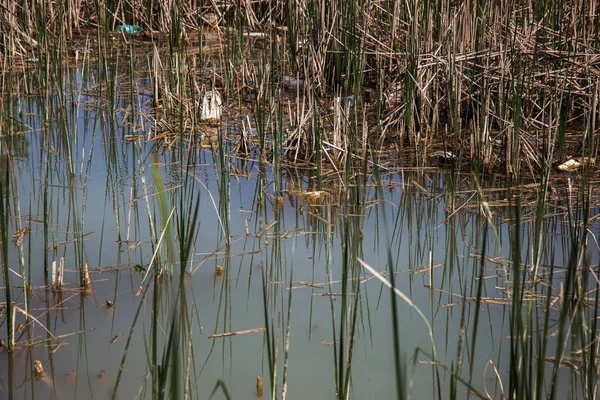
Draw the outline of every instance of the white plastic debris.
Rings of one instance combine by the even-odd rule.
[[[448,161],[452,161],[457,159],[457,155],[450,151],[445,151],[439,150],[441,151],[436,151],[431,154],[432,157],[434,157]]]
[[[589,164],[590,166],[595,165],[595,158],[582,157],[581,159],[570,159],[565,162],[557,167],[558,170],[563,171],[573,171],[578,169],[584,164]]]
[[[581,163],[574,159],[570,159],[565,162],[557,167],[559,171],[572,171],[577,169],[581,167]]]
[[[210,90],[205,93],[203,100],[202,110],[201,117],[202,120],[221,120],[221,108],[222,102],[220,94],[215,90]]]

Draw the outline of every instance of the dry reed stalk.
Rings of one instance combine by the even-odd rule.
[[[61,256],[59,263],[59,267],[57,272],[57,276],[56,289],[61,290],[62,288],[64,276],[64,270],[65,258]]]
[[[228,337],[247,334],[264,332],[266,328],[254,328],[256,329],[242,330],[233,332],[229,332],[218,334],[216,334],[208,336],[209,339],[214,339]]]
[[[82,266],[82,289],[86,291],[91,289],[92,285],[92,282],[90,277],[88,263],[84,263]]]
[[[51,275],[51,284],[52,288],[55,288],[56,286],[57,281],[56,278],[56,261],[54,261],[52,262]]]
[[[256,391],[256,397],[258,398],[262,398],[263,394],[263,381],[262,377],[258,376],[257,378]]]

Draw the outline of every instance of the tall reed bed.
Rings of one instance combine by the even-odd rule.
[[[56,109],[69,109],[62,59],[79,29],[95,29],[100,76],[110,82],[98,89],[107,96],[107,116],[115,123],[118,99],[127,92],[132,102],[124,132],[155,140],[152,174],[146,173],[141,139],[135,142],[134,159],[145,193],[153,252],[152,281],[141,291],[152,296],[147,373],[153,398],[190,394],[193,349],[185,278],[198,233],[200,180],[194,175],[199,145],[211,150],[219,199],[212,199],[227,252],[231,241],[230,215],[232,160],[235,152],[258,159],[256,212],[267,227],[270,222],[266,203],[273,199],[273,218],[280,218],[284,192],[295,190],[282,177],[283,167],[309,165],[311,189],[338,185],[341,217],[337,223],[315,212],[311,220],[319,237],[332,247],[338,231],[342,253],[340,302],[329,302],[335,341],[332,353],[337,398],[348,398],[351,391],[352,361],[361,309],[360,261],[363,214],[367,198],[367,174],[381,162],[395,163],[394,156],[384,159],[386,148],[410,147],[423,167],[434,150],[451,151],[460,158],[451,167],[453,184],[461,161],[469,162],[476,174],[482,226],[475,241],[480,256],[473,264],[474,281],[462,281],[461,294],[466,298],[468,285],[476,306],[471,326],[466,301],[461,308],[461,330],[454,366],[440,366],[429,321],[414,304],[407,302],[427,322],[432,349],[417,349],[431,361],[436,394],[442,399],[441,370],[452,377],[449,397],[456,397],[461,385],[483,398],[474,387],[480,307],[484,302],[486,255],[491,243],[502,246],[481,180],[492,167],[502,165],[507,178],[527,171],[540,177],[533,223],[531,253],[524,256],[520,202],[509,206],[510,236],[504,269],[509,275],[510,376],[500,395],[512,398],[556,398],[558,378],[568,347],[582,355],[576,392],[592,398],[596,391],[595,339],[597,306],[586,306],[587,291],[598,286],[586,256],[591,206],[590,169],[597,152],[598,84],[598,13],[592,1],[552,2],[545,7],[511,0],[493,5],[483,2],[307,1],[266,3],[242,2],[206,7],[193,2],[145,2],[138,8],[127,2],[61,3],[9,2],[0,21],[5,34],[0,45],[4,64],[36,54],[48,116]],[[556,278],[554,268],[543,268],[554,257],[542,238],[548,228],[546,215],[553,164],[575,156],[588,160],[578,186],[567,194],[568,263],[564,277]],[[77,164],[84,159],[72,130],[77,127],[77,113],[65,113],[56,118],[56,136],[45,130],[42,141],[58,149],[66,161],[70,235],[82,236],[85,199],[77,196],[78,185],[87,183]],[[433,216],[437,211],[417,209],[416,201],[426,190],[405,195],[388,243],[397,393],[402,399],[407,388],[397,316],[395,270],[401,241],[399,225],[414,222],[414,214]],[[263,276],[265,340],[273,398],[277,397],[277,330],[273,314],[281,308],[268,289],[269,280],[286,276],[279,241],[266,252],[272,259]],[[201,122],[198,111],[204,95],[219,90],[243,113],[248,125],[245,131],[227,130],[227,121]],[[0,187],[0,227],[10,343],[13,328],[8,253],[8,222],[9,178]],[[136,102],[136,58],[145,41],[152,84],[153,113],[145,116]],[[45,245],[49,245],[51,161],[55,158],[43,151],[44,176],[43,203]],[[210,37],[219,42],[217,54],[208,53],[201,30],[209,11],[220,21]],[[169,194],[161,162],[175,164],[182,187]],[[417,243],[408,258],[420,259],[435,246],[432,234],[425,233],[423,243]],[[118,24],[138,24],[146,30],[146,37],[112,34]],[[556,345],[550,345],[550,312],[558,300],[559,311]],[[458,183],[449,196],[450,224],[456,212]],[[85,246],[76,244],[73,263],[85,265]],[[455,244],[448,239],[450,266],[458,257]],[[126,51],[112,58],[110,48],[117,41]],[[528,301],[530,293],[542,294],[541,308]],[[546,360],[552,347],[552,376],[547,379]],[[129,82],[117,84],[122,65],[127,70]],[[151,120],[152,133],[140,129],[139,120]],[[116,205],[115,218],[121,240],[121,216]],[[266,168],[270,163],[274,180],[271,189]],[[291,289],[285,324],[291,321]],[[166,43],[152,38],[168,31]],[[324,178],[324,171],[335,176],[335,185]],[[511,191],[522,182],[506,180]],[[138,310],[127,341],[132,341]],[[111,140],[119,136],[113,128],[107,133]],[[443,272],[450,278],[454,272],[450,267]],[[430,286],[434,270],[430,259]],[[555,287],[562,284],[557,301]]]
[[[351,154],[359,142],[363,148],[384,149],[393,146],[412,146],[425,162],[434,151],[447,151],[485,169],[502,166],[507,174],[535,173],[546,165],[561,162],[574,157],[595,157],[597,149],[592,135],[597,131],[597,101],[599,86],[595,77],[600,69],[597,8],[592,1],[554,1],[543,6],[514,0],[493,4],[478,1],[458,3],[447,0],[405,3],[376,0],[341,1],[305,0],[295,3],[286,1],[266,3],[242,2],[207,5],[190,1],[129,3],[106,1],[67,3],[8,2],[1,20],[5,34],[0,51],[7,59],[34,55],[44,60],[68,50],[68,41],[87,29],[96,29],[100,56],[114,44],[114,27],[124,24],[141,25],[148,40],[167,32],[171,51],[199,44],[204,67],[202,30],[212,24],[225,47],[218,62],[224,80],[222,84],[232,104],[247,100],[253,103],[257,145],[267,155],[292,154],[295,161],[338,163],[339,154]],[[330,112],[334,96],[353,106],[341,115],[345,129],[335,129],[336,117]],[[303,84],[290,87],[294,101],[283,100],[278,89],[290,79]],[[273,119],[283,115],[290,125],[283,131]]]

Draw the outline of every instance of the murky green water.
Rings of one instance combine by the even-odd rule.
[[[152,316],[152,272],[144,280],[144,271],[154,256],[152,225],[160,238],[160,216],[152,169],[156,164],[166,187],[174,222],[188,200],[200,199],[199,225],[185,281],[190,357],[189,385],[193,398],[207,399],[218,381],[222,378],[235,399],[256,398],[256,377],[263,377],[268,398],[268,362],[263,331],[212,339],[210,335],[265,327],[262,274],[267,278],[269,319],[279,333],[278,378],[282,385],[285,334],[289,300],[291,304],[287,382],[289,399],[335,398],[335,345],[341,324],[343,264],[348,264],[346,340],[339,349],[345,355],[350,345],[353,303],[358,295],[353,350],[351,398],[380,399],[395,397],[393,335],[389,290],[358,264],[357,257],[383,273],[387,270],[388,250],[394,262],[396,287],[414,302],[413,308],[399,298],[397,318],[410,393],[417,398],[435,398],[436,392],[449,393],[450,369],[462,362],[461,376],[467,379],[472,368],[472,387],[495,398],[502,397],[498,376],[507,387],[510,357],[509,324],[512,263],[499,256],[510,258],[509,207],[492,207],[497,239],[475,197],[473,176],[441,171],[427,174],[408,170],[379,171],[379,178],[357,174],[349,187],[336,173],[321,179],[319,188],[315,171],[265,167],[252,157],[245,159],[232,155],[229,146],[222,153],[205,150],[187,154],[187,147],[155,152],[151,120],[139,114],[148,112],[148,96],[116,97],[114,122],[91,72],[85,81],[79,73],[66,74],[66,97],[14,97],[14,135],[3,140],[10,153],[11,218],[11,234],[29,226],[20,246],[9,244],[11,266],[16,305],[32,317],[18,335],[11,379],[8,368],[0,368],[0,398],[83,398],[111,398],[121,369],[116,398],[150,397],[149,359],[151,352],[150,331],[154,317],[160,322],[159,349],[168,333],[176,295],[178,272],[160,281],[161,315]],[[542,243],[543,265],[567,266],[569,244],[565,209],[558,207],[548,219]],[[530,263],[534,239],[531,224],[533,207],[521,208],[522,260]],[[43,270],[63,258],[66,269],[62,291],[49,289]],[[84,293],[79,288],[79,267],[88,263],[94,288]],[[437,360],[448,369],[428,363],[433,350],[426,324],[415,309],[419,308],[432,326]],[[164,266],[172,258],[174,271],[178,271],[177,257],[162,243],[160,250]],[[317,189],[327,193],[318,200],[307,199],[298,192]],[[46,376],[35,379],[32,369],[35,360],[41,360]],[[562,376],[565,393],[576,393],[568,371]],[[475,326],[480,267],[485,277]],[[28,275],[33,289],[26,297],[22,289],[22,274]],[[480,255],[486,230],[488,235],[483,266]],[[9,356],[6,351],[0,353],[1,364],[8,366]],[[6,340],[6,319],[2,319],[0,338]],[[465,386],[458,388],[458,398],[466,398]],[[551,322],[559,317],[555,309],[549,312]],[[541,307],[535,314],[542,320],[546,313]],[[21,312],[15,324],[28,322]],[[47,237],[44,232],[44,209],[47,213]],[[131,134],[143,134],[139,140],[128,140]],[[223,276],[216,274],[216,267],[223,267]],[[149,288],[140,296],[138,287]]]

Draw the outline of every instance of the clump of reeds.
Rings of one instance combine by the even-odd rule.
[[[421,167],[434,155],[453,165],[466,163],[478,172],[502,165],[507,176],[543,171],[535,225],[535,237],[543,235],[543,215],[553,163],[575,156],[588,161],[583,169],[587,175],[597,154],[597,132],[600,61],[597,24],[585,22],[595,15],[593,10],[556,2],[549,5],[552,12],[511,0],[500,4],[409,1],[406,7],[385,1],[308,1],[261,4],[250,2],[206,7],[190,0],[172,3],[151,3],[136,9],[126,2],[71,3],[9,2],[0,19],[3,35],[0,51],[5,59],[37,55],[39,70],[62,76],[60,55],[65,53],[64,41],[73,39],[79,29],[96,29],[98,62],[106,68],[108,51],[117,24],[139,24],[147,33],[129,37],[120,32],[129,58],[129,97],[135,99],[136,41],[152,41],[149,71],[153,81],[153,113],[140,116],[153,122],[154,135],[147,135],[165,150],[173,150],[182,171],[184,189],[170,197],[158,166],[153,170],[160,227],[152,226],[151,205],[147,201],[154,254],[159,254],[151,284],[153,318],[150,339],[149,373],[155,397],[186,390],[183,365],[192,353],[184,279],[198,230],[199,202],[193,181],[197,145],[212,150],[220,201],[214,203],[226,248],[230,243],[229,214],[232,142],[240,139],[240,152],[258,159],[260,177],[265,177],[265,164],[274,164],[276,210],[284,204],[280,166],[306,164],[316,168],[315,186],[322,185],[324,164],[339,178],[338,196],[346,216],[360,206],[361,192],[346,190],[360,181],[369,166],[379,167],[385,148],[412,148]],[[537,276],[542,258],[541,241],[534,244],[532,268],[528,271],[521,264],[520,217],[518,204],[513,207],[511,241],[512,270],[510,398],[556,393],[556,386],[543,387],[544,360],[534,360],[533,347],[546,356],[549,319],[542,321],[543,335],[531,337],[535,311],[524,300],[525,287],[554,283],[553,276]],[[332,300],[332,320],[339,344],[334,347],[335,382],[339,399],[349,397],[353,344],[359,310],[360,286],[353,284],[359,253],[356,240],[362,238],[359,220],[345,216],[341,228],[343,255],[342,292],[356,294],[352,300],[344,295],[337,310]],[[586,327],[584,301],[589,268],[582,256],[590,206],[583,200],[580,214],[569,207],[570,256],[561,302],[559,341],[552,369],[555,379],[564,356],[569,326],[573,326],[583,349],[592,347],[595,339]],[[8,256],[7,180],[0,180],[0,224],[10,346],[13,332]],[[277,331],[272,321],[267,280],[263,275],[266,336],[272,396],[277,393]],[[179,279],[164,346],[160,349],[162,288],[164,276]],[[222,94],[232,119],[240,109],[247,127],[241,132],[226,129],[228,121],[218,112],[200,112],[204,105],[220,111]],[[209,10],[218,17],[210,23],[219,52],[208,55],[202,31]],[[596,359],[586,354],[584,385],[590,398],[595,389]],[[462,379],[462,348],[458,350],[459,365],[451,371],[454,384],[472,381],[473,369]],[[115,77],[108,86],[110,117],[115,118],[117,85]],[[399,342],[395,342],[398,394],[404,391]],[[126,122],[134,130],[142,107],[133,107]],[[486,240],[483,236],[479,276],[483,279]],[[319,187],[305,193],[304,199],[325,197]],[[73,158],[68,158],[70,184],[75,178]],[[82,268],[83,287],[90,287],[86,267]],[[554,296],[548,288],[544,303],[549,309]],[[165,44],[158,39],[160,32],[169,34]],[[481,301],[482,284],[478,286],[476,305]],[[387,161],[402,163],[395,152]],[[67,123],[60,128],[68,143]],[[61,81],[52,81],[62,97]],[[348,346],[343,343],[347,332],[352,338]],[[392,296],[399,295],[391,278]],[[328,226],[327,237],[329,244],[334,239]],[[260,187],[260,201],[268,197]],[[80,265],[86,266],[80,247]],[[485,212],[486,197],[480,196]],[[60,96],[61,108],[68,103]],[[392,277],[393,259],[388,261]],[[473,334],[471,348],[478,342]]]
[[[390,144],[415,147],[422,158],[441,150],[460,155],[469,164],[489,169],[500,166],[510,175],[538,171],[544,163],[560,163],[571,157],[595,157],[597,147],[592,138],[596,131],[598,86],[594,78],[600,72],[598,24],[589,23],[595,16],[595,8],[578,6],[576,1],[554,1],[543,10],[538,6],[509,0],[500,4],[458,3],[447,0],[428,2],[411,1],[403,6],[385,1],[323,1],[279,2],[260,5],[249,3],[205,6],[197,2],[143,3],[139,8],[117,2],[68,2],[52,6],[34,2],[8,2],[0,23],[5,33],[0,53],[6,56],[36,56],[41,60],[61,49],[58,40],[71,40],[82,30],[97,29],[101,47],[110,46],[108,39],[118,25],[133,24],[144,30],[130,40],[159,42],[161,33],[169,33],[170,70],[184,68],[183,50],[198,47],[200,66],[216,65],[209,90],[202,90],[204,82],[190,70],[184,74],[192,89],[187,95],[180,80],[160,69],[155,69],[155,100],[162,103],[166,121],[180,121],[184,133],[202,130],[195,114],[205,94],[221,86],[231,103],[241,104],[244,99],[255,102],[253,114],[257,143],[265,161],[278,160],[282,152],[294,160],[337,165],[357,148],[381,148]],[[215,41],[223,45],[222,58],[209,56],[202,30],[210,30]],[[335,98],[352,106],[339,112]],[[280,91],[287,83],[288,97]]]

